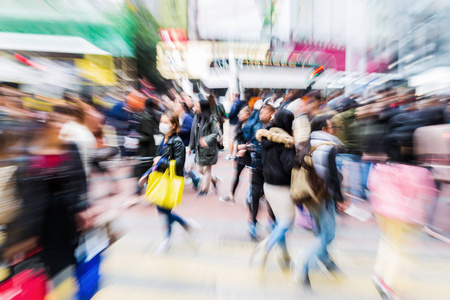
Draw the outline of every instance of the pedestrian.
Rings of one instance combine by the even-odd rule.
[[[201,100],[198,102],[197,113],[194,119],[193,124],[190,141],[190,151],[195,151],[195,162],[199,165],[200,173],[204,176],[202,180],[199,196],[203,196],[207,195],[211,183],[212,183],[217,192],[217,185],[218,179],[212,175],[212,166],[216,164],[218,159],[218,147],[217,138],[218,134],[217,127],[217,121],[215,115],[212,113],[210,103],[206,100]]]
[[[93,160],[94,153],[96,148],[96,139],[92,132],[85,126],[85,113],[82,107],[78,104],[75,103],[70,105],[64,110],[62,110],[62,113],[65,114],[66,121],[62,127],[60,131],[60,138],[69,142],[72,142],[76,144],[83,164],[83,169],[88,177],[90,173],[90,167]]]
[[[320,179],[316,184],[323,184],[325,192],[322,196],[319,203],[312,201],[304,203],[305,206],[311,214],[317,226],[316,237],[317,242],[312,245],[302,269],[301,280],[305,288],[310,288],[309,270],[316,260],[320,260],[328,270],[332,272],[340,270],[329,255],[327,248],[335,237],[336,223],[335,219],[336,215],[336,204],[343,202],[340,184],[342,177],[339,172],[336,163],[336,156],[339,148],[343,147],[343,143],[333,134],[333,128],[329,116],[322,115],[314,118],[311,123],[311,130],[310,143],[306,142],[304,147],[300,151],[296,158],[296,162],[301,164],[306,154],[310,152],[312,147],[317,146],[311,155],[315,173]]]
[[[159,125],[159,131],[165,136],[158,152],[158,156],[154,158],[153,163],[155,170],[151,169],[144,174],[139,181],[140,186],[143,186],[147,180],[148,176],[151,171],[157,171],[163,173],[169,168],[171,160],[175,160],[175,168],[177,176],[184,176],[184,168],[186,152],[183,142],[179,136],[180,129],[179,116],[171,110],[167,110],[161,117]],[[164,253],[170,248],[171,244],[172,227],[173,223],[178,222],[188,233],[192,228],[188,223],[188,222],[176,214],[172,212],[172,209],[157,206],[157,209],[160,215],[166,217],[166,238],[159,247],[158,253]]]
[[[221,151],[224,149],[223,140],[223,125],[225,121],[226,115],[225,110],[223,106],[216,98],[214,94],[207,95],[207,99],[210,104],[211,108],[211,110],[216,119],[217,125],[217,133],[218,131],[217,141],[219,150]]]
[[[289,110],[281,109],[275,116],[274,122],[270,129],[262,129],[257,132],[256,137],[261,142],[262,152],[261,150],[264,180],[264,189],[265,195],[272,209],[277,221],[275,227],[268,238],[267,238],[256,247],[262,251],[262,262],[261,266],[263,271],[269,253],[273,247],[278,244],[282,253],[278,256],[278,261],[281,267],[284,271],[288,270],[290,266],[290,257],[286,243],[285,234],[292,225],[295,217],[295,208],[290,195],[291,174],[295,155],[294,139],[292,135],[292,124],[295,116]]]
[[[23,229],[21,240],[36,238],[42,250],[39,254],[51,277],[52,277],[71,265],[75,264],[75,250],[78,244],[81,231],[93,226],[95,217],[92,210],[88,210],[86,173],[84,172],[82,160],[75,144],[64,140],[60,138],[60,130],[69,113],[66,106],[55,106],[53,112],[49,114],[42,131],[36,134],[28,150],[29,158],[17,171],[18,189],[23,202],[22,211],[15,223],[8,230],[15,232],[13,227],[17,226]]]
[[[263,186],[264,184],[264,178],[261,154],[261,143],[256,138],[256,132],[261,129],[267,129],[275,116],[276,110],[272,105],[267,104],[261,108],[259,115],[259,121],[250,128],[248,128],[248,134],[251,136],[250,141],[251,148],[248,150],[251,154],[252,161],[251,165],[252,169],[251,180],[251,202],[249,206],[250,216],[248,224],[249,228],[248,228],[250,236],[252,240],[258,240],[259,236],[257,232],[257,217],[259,209],[260,199],[264,194]],[[268,204],[268,210],[271,221],[270,226],[272,230],[275,226],[275,217],[271,208]],[[246,132],[247,126],[244,127],[244,132]]]
[[[235,202],[234,197],[239,181],[240,176],[245,167],[251,165],[251,159],[250,152],[245,150],[248,146],[249,140],[244,138],[243,128],[248,120],[251,112],[249,106],[243,106],[238,115],[238,120],[235,139],[238,144],[238,151],[236,159],[235,168],[236,172],[234,177],[232,186],[231,191],[229,195],[225,197],[221,197],[219,201],[226,202]]]
[[[238,115],[241,109],[245,104],[245,102],[240,100],[240,95],[235,93],[234,98],[234,99],[229,115],[229,153],[230,154],[225,157],[225,160],[231,160],[233,159],[235,139],[237,124],[239,120]]]
[[[189,147],[190,136],[192,129],[193,117],[189,113],[189,109],[187,105],[175,99],[174,107],[174,111],[179,115],[179,120],[181,128],[179,135],[182,140],[185,147]],[[189,165],[190,166],[185,166],[185,171],[187,176],[192,179],[192,184],[195,190],[197,190],[200,182],[200,177],[196,175],[193,169],[193,166]],[[192,160],[186,159],[187,163]],[[192,154],[188,154],[189,157]]]

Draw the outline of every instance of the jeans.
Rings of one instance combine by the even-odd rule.
[[[294,223],[295,215],[295,207],[291,199],[289,186],[278,186],[265,183],[264,186],[264,190],[268,201],[270,205],[277,220],[275,227],[271,233],[269,237],[268,242],[266,248],[266,253],[269,253],[275,244],[279,245],[283,252],[283,253],[288,254],[285,235],[286,233]]]
[[[198,182],[200,181],[200,177],[196,175],[196,173],[192,170],[188,172],[186,172],[186,174],[190,179],[191,177],[193,184],[194,182]]]
[[[327,204],[323,204],[320,208],[315,208],[306,206],[315,220],[317,227],[316,238],[307,255],[307,259],[304,265],[303,271],[304,275],[308,275],[310,267],[316,262],[316,259],[320,260],[326,267],[333,263],[330,257],[327,249],[328,245],[332,242],[335,236],[336,224],[336,214],[334,201],[330,200]]]
[[[186,229],[188,225],[187,224],[185,220],[184,220],[179,216],[174,213],[172,213],[172,210],[157,206],[157,209],[160,214],[166,216],[167,234],[168,239],[171,235],[172,229],[172,224],[177,221],[180,225]]]

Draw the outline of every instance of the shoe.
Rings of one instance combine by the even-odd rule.
[[[225,197],[221,197],[220,196],[219,201],[226,203],[234,204],[235,202],[234,197],[232,196],[227,196]]]
[[[195,220],[194,220],[190,218],[185,220],[186,224],[185,228],[188,233],[191,234],[196,231],[202,228],[201,227]]]
[[[303,285],[304,290],[309,292],[312,291],[312,288],[309,276],[308,274],[304,274],[302,277],[301,282],[302,287]]]
[[[163,254],[167,253],[170,248],[172,244],[170,238],[166,238],[159,246],[156,252],[156,254]]]
[[[284,273],[289,273],[290,271],[291,263],[291,259],[289,254],[282,251],[283,250],[279,247],[278,246],[276,251],[277,257],[277,261],[280,267]]]
[[[255,265],[259,270],[259,274],[261,278],[262,279],[264,275],[265,267],[269,253],[266,250],[268,242],[268,237],[265,239],[257,244],[250,257],[250,265]]]
[[[375,275],[372,276],[372,282],[374,283],[375,287],[379,293],[382,299],[386,299],[391,300],[397,299],[397,297],[393,291],[384,281],[380,276],[375,274]]]
[[[200,179],[195,179],[197,180],[192,180],[192,185],[194,190],[197,191],[200,183]]]
[[[338,267],[334,261],[329,262],[331,263],[325,264],[324,265],[328,272],[333,273],[342,273],[341,269]]]
[[[257,231],[256,224],[251,221],[252,222],[249,222],[248,228],[251,240],[254,241],[258,241],[259,239],[259,235],[258,237]]]
[[[209,192],[201,191],[200,192],[197,196],[199,197],[206,196],[208,193]]]
[[[226,160],[234,160],[234,157],[230,155],[228,155],[223,159]]]

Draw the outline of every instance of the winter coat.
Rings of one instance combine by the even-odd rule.
[[[243,131],[243,126],[245,126],[245,124],[243,124],[239,121],[238,121],[236,130],[235,139],[236,140],[238,145],[242,145],[247,143],[250,142],[250,139],[247,139],[246,136]],[[242,165],[250,166],[251,164],[251,159],[250,152],[246,151],[244,155],[245,156],[239,157],[236,159],[239,164],[244,164]]]
[[[332,199],[336,202],[342,202],[343,199],[340,188],[340,183],[342,180],[342,176],[338,170],[336,163],[337,148],[343,148],[344,146],[342,142],[335,136],[322,131],[315,131],[311,133],[311,139],[310,143],[312,147],[321,143],[328,142],[332,142],[336,144],[336,146],[330,145],[320,145],[312,154],[312,160],[316,173],[323,181]]]
[[[186,147],[189,146],[190,141],[191,129],[192,131],[193,118],[190,114],[186,113],[184,117],[184,119],[181,125],[181,130],[179,133],[179,135],[183,142]]]
[[[291,176],[295,155],[294,138],[282,129],[277,127],[273,127],[268,130],[264,129],[258,130],[256,134],[257,140],[261,142],[261,148],[263,171],[265,182],[269,184],[281,186],[289,186],[291,182]]]
[[[217,140],[218,133],[217,128],[217,118],[213,115],[210,119],[206,120],[200,133],[201,121],[199,115],[196,115],[194,119],[191,134],[190,144],[190,148],[195,152],[195,161],[201,166],[210,166],[216,164],[218,159],[218,152],[219,152]],[[203,137],[208,146],[207,148],[200,147],[199,140],[200,137]]]
[[[26,163],[19,167],[17,174],[18,190],[22,199],[22,211],[16,220],[8,228],[12,238],[20,241],[33,237],[38,237],[43,248],[41,256],[51,275],[55,275],[66,267],[75,263],[74,252],[78,244],[79,236],[76,223],[76,214],[87,209],[88,205],[86,196],[87,192],[87,186],[86,177],[78,151],[74,144],[68,144],[64,154],[58,155],[31,155]],[[17,232],[20,232],[20,236],[15,236]],[[11,239],[10,243],[15,243]]]
[[[180,137],[177,135],[172,135],[167,142],[162,145],[162,149],[160,149],[159,154],[162,160],[157,170],[158,171],[164,173],[170,165],[170,160],[175,160],[176,174],[179,176],[184,176],[184,169],[186,152],[184,144]]]

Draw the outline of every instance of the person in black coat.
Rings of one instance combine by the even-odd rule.
[[[166,111],[161,117],[159,127],[159,131],[164,134],[164,140],[161,146],[157,157],[154,158],[153,168],[146,172],[139,182],[141,186],[146,182],[151,171],[157,171],[163,173],[169,168],[171,160],[175,160],[176,175],[183,177],[186,152],[184,144],[178,134],[180,130],[179,117],[174,111]],[[182,218],[176,214],[170,209],[157,206],[157,209],[160,214],[165,216],[167,221],[167,237],[159,247],[158,252],[166,252],[170,246],[170,239],[172,231],[172,224],[177,222],[187,231],[191,230],[191,226]]]
[[[267,257],[270,251],[275,244],[280,245],[281,252],[278,261],[283,270],[287,270],[290,265],[290,257],[288,252],[285,238],[285,234],[292,225],[295,218],[295,208],[290,195],[291,174],[295,156],[295,142],[292,133],[292,126],[294,119],[293,113],[288,110],[283,109],[277,112],[273,125],[270,129],[262,129],[257,131],[256,138],[261,142],[263,171],[264,179],[264,192],[276,218],[277,223],[270,235],[257,249],[261,249],[263,253],[262,267],[264,268]]]
[[[240,111],[238,115],[239,120],[237,124],[236,134],[235,139],[238,144],[238,151],[236,159],[236,165],[235,167],[236,171],[232,186],[231,193],[226,197],[221,197],[219,201],[226,202],[235,202],[234,197],[239,181],[240,175],[245,167],[251,165],[251,159],[250,152],[246,150],[249,140],[245,139],[245,137],[242,129],[245,124],[249,118],[250,114],[250,109],[248,106],[244,106]]]
[[[78,150],[75,144],[66,142],[59,138],[60,129],[64,123],[68,108],[56,106],[46,121],[42,132],[36,134],[28,150],[29,155],[26,162],[17,169],[17,180],[19,195],[22,200],[22,207],[21,212],[15,221],[7,229],[12,233],[7,235],[17,241],[22,241],[34,239],[42,250],[38,254],[52,278],[67,267],[75,263],[75,250],[78,244],[81,231],[87,229],[93,225],[93,210],[88,210],[86,177]],[[15,257],[26,253],[14,253]],[[9,244],[16,241],[8,241]]]

